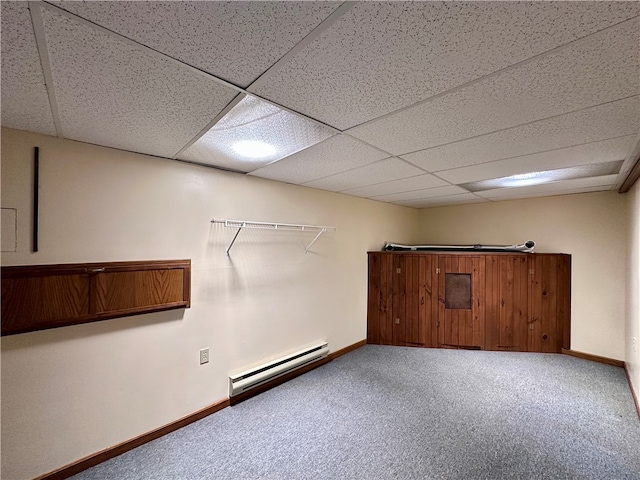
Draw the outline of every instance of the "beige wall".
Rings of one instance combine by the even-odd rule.
[[[228,372],[326,338],[334,351],[366,338],[367,249],[380,249],[385,241],[414,242],[417,210],[234,174],[182,163],[11,130],[2,129],[2,206],[18,208],[18,252],[2,254],[2,265],[192,258],[192,309],[149,314],[2,338],[2,478],[20,479],[36,476],[158,427],[227,397]],[[314,235],[291,232],[243,231],[228,258],[224,252],[235,231],[209,223],[212,217],[337,226],[337,232],[325,234],[306,255],[303,247]],[[41,148],[40,205],[40,252],[30,253],[33,146]],[[199,366],[198,350],[209,346],[211,363]]]
[[[572,255],[572,316],[571,349],[621,360],[625,358],[625,287],[627,220],[627,200],[624,195],[611,192],[603,192],[520,200],[425,209],[419,212],[419,243],[470,244],[515,244],[534,239],[537,251],[547,253],[568,253]]]
[[[638,397],[640,398],[640,346],[637,342],[640,342],[640,219],[640,183],[636,183],[630,192],[626,194],[629,203],[628,220],[629,227],[626,295],[627,300],[626,329],[626,338],[625,345],[626,355],[625,359],[628,367],[633,387]],[[635,349],[632,343],[632,338],[636,339]]]

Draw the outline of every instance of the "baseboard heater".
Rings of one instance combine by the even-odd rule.
[[[290,354],[231,376],[230,377],[229,393],[230,397],[240,394],[304,366],[325,358],[329,352],[328,342],[322,342],[305,349]]]

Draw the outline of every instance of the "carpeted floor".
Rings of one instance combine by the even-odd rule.
[[[366,345],[302,376],[233,407],[224,410],[77,475],[75,479],[483,479],[640,479],[640,424],[623,369],[562,355],[429,349]]]

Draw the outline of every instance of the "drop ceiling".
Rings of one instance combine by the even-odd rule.
[[[109,147],[236,171],[244,174],[418,208],[618,189],[635,163],[632,154],[640,139],[640,4],[636,2],[206,2],[1,1],[2,37],[1,125]],[[236,144],[267,145],[267,153],[242,158]]]

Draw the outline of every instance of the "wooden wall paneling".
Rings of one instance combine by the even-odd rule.
[[[549,322],[547,330],[543,335],[543,344],[546,346],[545,351],[551,353],[561,353],[561,339],[557,338],[558,331],[562,332],[562,326],[559,317],[559,303],[558,288],[559,266],[559,255],[549,255],[549,277],[547,297],[549,304]]]
[[[529,337],[528,350],[535,352],[558,353],[556,340],[557,326],[557,256],[551,255],[533,255],[534,271],[533,282],[531,290],[532,300],[532,313],[530,323]]]
[[[527,351],[528,326],[529,292],[529,267],[528,256],[523,255],[517,257],[518,272],[516,276],[518,280],[517,291],[519,291],[519,296],[515,306],[516,317],[514,326],[515,330],[515,337],[518,351]]]
[[[527,324],[529,306],[528,301],[529,280],[528,276],[528,260],[526,256],[522,255],[505,256],[499,256],[500,271],[498,288],[499,294],[498,342],[493,346],[498,350],[521,351],[528,351]]]
[[[373,344],[380,344],[380,324],[382,299],[381,282],[381,255],[376,253],[370,253],[368,256],[368,297],[367,320],[367,342]]]
[[[571,255],[562,255],[560,272],[561,272],[559,293],[560,297],[560,315],[562,327],[561,336],[562,340],[560,343],[562,349],[570,350],[571,326]]]
[[[485,274],[484,291],[485,317],[485,350],[497,350],[497,346],[499,342],[498,331],[497,325],[499,325],[499,285],[498,281],[499,277],[499,257],[495,255],[485,256]]]
[[[474,274],[475,258],[464,256],[459,256],[459,267],[462,274],[467,272],[471,274],[471,290],[470,309],[466,310],[459,310],[460,324],[460,344],[465,346],[474,345],[474,318],[475,304],[473,301],[473,296],[474,292],[479,290],[476,284],[476,275]]]
[[[481,283],[484,279],[480,274],[482,260],[478,256],[473,257],[466,255],[440,255],[438,261],[440,270],[439,281],[439,321],[442,332],[440,336],[440,345],[452,348],[481,348],[484,343],[484,315],[480,316],[480,312],[484,313],[484,309],[480,309],[479,297],[474,299],[474,289],[480,296],[482,291]],[[447,274],[467,274],[471,276],[471,297],[470,308],[447,308],[446,288]]]
[[[392,316],[393,306],[393,255],[382,254],[380,263],[381,271],[381,283],[380,289],[381,293],[379,327],[380,329],[380,344],[387,345],[393,345],[393,320]]]
[[[420,284],[420,301],[419,320],[421,327],[421,342],[426,347],[436,347],[438,344],[437,332],[438,306],[438,287],[436,270],[437,266],[437,256],[433,255],[419,255],[419,269],[418,276]]]
[[[472,310],[473,319],[472,317],[473,342],[472,345],[479,346],[485,350],[485,333],[486,329],[485,325],[486,319],[485,309],[486,267],[486,257],[475,257],[473,269],[473,288],[472,293],[473,297]]]
[[[405,255],[393,255],[393,290],[392,311],[393,325],[392,323],[393,333],[393,345],[405,345],[406,341],[406,324],[405,320],[406,304],[406,282]]]
[[[542,262],[540,256],[534,255],[530,257],[529,265],[531,270],[530,277],[530,292],[528,327],[528,345],[527,350],[533,352],[540,351],[541,347],[541,338],[538,334],[541,328],[540,322],[540,318],[542,314]]]
[[[405,257],[405,268],[406,272],[405,277],[405,317],[400,321],[405,323],[405,340],[407,344],[412,345],[424,346],[424,337],[423,333],[426,327],[422,313],[424,298],[424,289],[420,287],[425,283],[419,275],[425,272],[420,269],[420,261],[423,256],[411,255]]]

